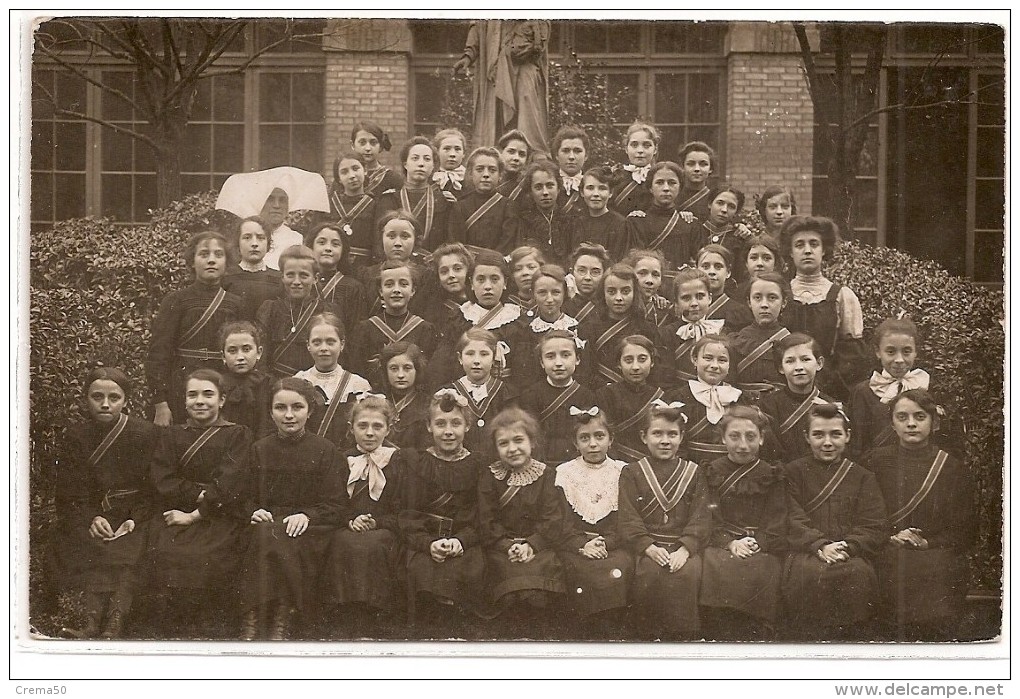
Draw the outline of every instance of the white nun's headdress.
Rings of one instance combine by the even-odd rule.
[[[288,166],[284,166],[255,172],[234,174],[225,181],[220,191],[215,208],[228,211],[242,218],[258,215],[272,191],[277,187],[288,194],[289,211],[310,210],[326,212],[330,211],[327,187],[323,177],[319,174]]]

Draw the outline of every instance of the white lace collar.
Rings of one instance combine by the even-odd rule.
[[[588,464],[581,456],[558,466],[556,470],[555,485],[561,488],[573,511],[589,524],[596,524],[612,512],[618,510],[620,473],[626,462],[608,458],[599,465]]]
[[[528,465],[519,471],[510,471],[503,463],[498,461],[489,466],[490,470],[496,479],[500,481],[506,480],[508,486],[527,486],[537,481],[542,475],[547,466],[543,463],[532,459]]]
[[[579,321],[564,313],[558,319],[550,323],[537,316],[531,321],[530,326],[531,330],[536,333],[541,333],[550,330],[565,330],[570,331],[577,327]]]
[[[500,310],[482,327],[487,330],[494,330],[516,320],[521,314],[521,307],[515,304],[504,304]],[[460,309],[464,318],[473,324],[488,314],[493,309],[485,309],[476,303],[468,301],[460,305]]]

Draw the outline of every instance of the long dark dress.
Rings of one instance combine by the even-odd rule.
[[[364,285],[352,274],[344,274],[339,271],[331,275],[320,275],[316,287],[316,294],[325,301],[334,305],[341,312],[340,317],[345,329],[349,333],[357,323],[365,319],[368,313],[368,307]]]
[[[622,544],[618,529],[619,491],[619,475],[626,464],[609,458],[595,467],[578,457],[557,467],[555,482],[566,502],[568,534],[564,540],[560,556],[565,568],[570,607],[577,616],[585,616],[626,606],[628,589],[633,578],[634,560],[629,551]],[[606,559],[588,559],[579,550],[597,535],[603,538],[608,555]]]
[[[277,378],[292,376],[299,371],[309,368],[314,364],[307,345],[311,328],[309,322],[315,315],[327,312],[333,313],[343,318],[343,312],[336,306],[320,298],[307,299],[296,306],[288,299],[276,299],[264,302],[257,314],[257,321],[265,334],[263,362],[265,362],[264,370]]]
[[[396,409],[396,416],[386,440],[387,445],[402,448],[424,449],[431,444],[431,435],[428,428],[429,418],[429,407],[431,396],[427,392],[413,388],[410,392],[398,400],[392,394],[388,396]]]
[[[472,191],[459,199],[451,208],[448,221],[448,232],[447,237],[450,242],[460,242],[472,249],[481,248],[495,250],[507,255],[512,248],[511,243],[506,237],[505,222],[510,214],[512,208],[508,199],[498,192],[484,194],[477,191]],[[470,220],[483,206],[488,208],[474,220]]]
[[[402,187],[391,193],[384,194],[377,197],[377,210],[380,216],[389,211],[404,210],[412,212],[420,224],[416,244],[430,251],[448,241],[448,219],[453,205],[434,183],[425,188],[412,190]]]
[[[383,195],[395,192],[403,185],[403,178],[399,172],[384,166],[380,166],[375,169],[370,171],[366,171],[366,176],[364,186],[364,192],[377,200]]]
[[[399,341],[411,342],[419,347],[426,358],[430,358],[434,352],[438,342],[438,333],[433,325],[415,314],[405,313],[400,316],[393,316],[386,312],[382,312],[377,315],[362,321],[355,326],[350,334],[347,355],[351,370],[376,382],[384,375],[385,371],[379,364],[380,351],[388,344]]]
[[[521,393],[519,402],[522,409],[526,410],[539,420],[543,436],[535,455],[541,456],[541,460],[547,463],[563,463],[577,455],[574,437],[575,426],[574,421],[569,412],[571,406],[586,410],[597,404],[595,394],[584,385],[575,380],[570,386],[561,388],[551,385],[545,377],[525,387]]]
[[[225,290],[237,296],[240,300],[237,318],[241,320],[255,321],[258,310],[264,302],[278,297],[282,291],[280,271],[269,268],[255,272],[246,271],[238,265],[231,265],[225,274],[222,285]]]
[[[307,380],[317,388],[306,429],[329,440],[343,451],[352,443],[349,427],[349,415],[357,394],[371,391],[371,386],[367,380],[338,366],[332,372],[319,372],[314,366],[309,369],[298,373],[294,376]]]
[[[669,640],[695,637],[699,631],[698,599],[702,572],[702,551],[708,541],[711,531],[711,515],[708,505],[708,490],[704,470],[693,462],[677,459],[666,462],[648,459],[647,466],[658,486],[664,486],[665,502],[660,505],[640,462],[629,463],[621,472],[620,487],[619,532],[624,544],[636,558],[635,580],[632,587],[631,598],[642,633]],[[646,549],[653,544],[665,548],[671,553],[684,546],[691,555],[684,566],[674,573],[670,573],[668,567],[661,567],[645,555]]]
[[[597,403],[606,413],[613,436],[613,442],[610,448],[610,454],[615,458],[625,461],[637,461],[645,455],[645,446],[640,434],[645,427],[645,420],[654,400],[663,398],[664,394],[662,389],[646,382],[634,384],[625,380],[611,384],[596,391]]]
[[[723,457],[708,465],[707,476],[712,508],[713,529],[710,542],[704,553],[704,568],[700,601],[703,606],[731,609],[775,623],[779,613],[783,554],[787,548],[787,522],[786,489],[782,467],[758,460],[745,475],[731,481],[737,474],[744,472],[745,466],[732,462],[729,457]],[[753,535],[759,546],[759,551],[745,560],[731,554],[728,548],[731,541]]]
[[[732,335],[730,339],[734,352],[731,358],[731,372],[737,374],[736,386],[745,392],[750,393],[753,400],[779,388],[784,381],[773,348],[775,342],[791,333],[776,322],[764,325],[751,324]]]
[[[159,509],[152,522],[151,540],[155,563],[155,580],[159,588],[217,589],[227,587],[232,583],[244,549],[246,523],[243,518],[241,498],[246,488],[248,451],[252,442],[251,432],[246,426],[232,424],[221,419],[211,428],[176,424],[165,429],[153,456],[150,476],[157,491]],[[166,525],[161,512],[176,509],[186,513],[198,509],[201,518],[188,526]],[[211,429],[217,430],[185,464],[182,458],[195,442]]]
[[[887,538],[886,511],[875,477],[867,470],[854,464],[833,494],[809,513],[804,508],[826,487],[840,463],[826,464],[809,455],[786,465],[790,502],[790,553],[784,571],[783,594],[788,626],[795,636],[831,640],[831,634],[841,628],[852,629],[870,619],[874,615],[877,589],[873,561]],[[821,547],[835,541],[847,541],[850,559],[830,565],[816,555]]]
[[[372,499],[367,481],[363,479],[349,484],[352,460],[360,456],[360,451],[349,452],[342,466],[341,481],[346,490],[342,498],[340,528],[332,537],[326,571],[326,602],[334,604],[363,604],[381,610],[390,610],[402,603],[398,593],[400,580],[399,575],[400,548],[398,524],[398,514],[403,509],[402,484],[408,461],[417,458],[411,450],[396,449],[383,469],[386,484],[378,500]],[[355,532],[349,528],[349,522],[363,514],[371,514],[377,523],[377,529],[363,532]]]
[[[190,330],[196,326],[221,290],[219,286],[211,286],[197,282],[185,288],[166,295],[152,324],[149,352],[145,362],[145,373],[153,404],[167,402],[175,423],[183,423],[187,417],[184,407],[185,376],[196,369],[207,368],[219,371],[223,369],[223,356],[218,336],[221,325],[239,318],[241,299],[231,293],[225,293],[215,312],[196,331]],[[194,335],[182,343],[186,334]]]
[[[687,418],[686,427],[683,438],[683,446],[689,458],[706,465],[726,454],[727,450],[722,443],[722,432],[717,423],[713,424],[707,420],[707,408],[695,398],[689,380],[667,393],[666,402],[681,401],[684,405],[683,412]],[[744,402],[743,393],[739,398],[731,404],[740,404]]]
[[[398,518],[400,532],[406,551],[408,609],[413,615],[417,594],[426,593],[443,600],[449,600],[469,610],[477,610],[483,601],[484,577],[484,558],[477,528],[477,481],[483,467],[479,458],[467,452],[458,460],[450,461],[441,458],[430,448],[405,470],[403,509]],[[435,540],[455,537],[460,541],[464,551],[463,555],[436,562],[431,558],[430,547]]]
[[[693,213],[696,218],[702,221],[708,221],[711,202],[710,195],[711,191],[709,187],[703,184],[691,187],[685,183],[678,195],[676,201],[676,209],[682,211],[689,211]]]
[[[621,341],[627,336],[636,334],[643,335],[655,344],[659,335],[655,326],[647,322],[638,314],[632,314],[620,321],[610,318],[605,309],[601,308],[589,315],[578,327],[578,336],[586,343],[585,348],[591,367],[591,380],[590,387],[595,390],[620,380],[618,355],[617,350]]]
[[[628,247],[658,250],[663,254],[667,262],[665,273],[671,273],[684,264],[689,264],[698,249],[691,247],[689,241],[691,237],[689,230],[694,224],[687,224],[679,215],[678,210],[671,206],[664,207],[654,204],[644,211],[631,211],[626,220],[626,235]]]
[[[918,528],[929,547],[924,550],[900,547],[886,541],[876,564],[882,601],[883,618],[892,623],[897,637],[912,640],[949,640],[955,637],[968,587],[968,556],[976,537],[972,478],[962,463],[948,455],[938,476],[926,497],[907,515],[893,517],[912,500],[921,488],[939,452],[935,445],[912,449],[899,445],[874,450],[866,465],[874,472],[891,520],[887,533],[891,536],[906,528]]]
[[[753,323],[753,316],[747,302],[731,296],[725,292],[715,295],[705,316],[709,319],[724,319],[723,334],[733,334]]]
[[[254,438],[258,439],[272,433],[275,429],[271,417],[271,390],[274,379],[259,369],[255,369],[245,374],[223,373],[223,391],[224,403],[220,412],[224,420],[248,427]]]
[[[151,422],[124,415],[125,423],[116,439],[94,464],[92,456],[116,426],[117,422],[103,423],[92,421],[68,427],[61,440],[61,454],[56,464],[56,508],[59,524],[57,546],[62,582],[73,589],[82,586],[90,592],[113,592],[123,584],[129,592],[137,584],[138,565],[146,549],[150,521],[154,513],[152,503],[153,495],[148,476],[148,468],[159,431]],[[88,530],[96,516],[104,517],[115,532],[127,520],[133,520],[136,528],[130,533],[111,541],[91,537]]]
[[[330,193],[330,207],[337,224],[345,235],[343,238],[349,264],[349,269],[353,272],[372,262],[375,252],[374,248],[377,244],[378,233],[376,227],[378,219],[385,211],[378,208],[376,200],[369,194],[350,196],[344,194],[342,188],[335,188]],[[402,185],[398,182],[396,188]]]
[[[507,218],[504,224],[503,238],[511,249],[526,245],[535,246],[541,250],[547,262],[559,264],[565,262],[571,251],[570,245],[573,214],[556,209],[549,217],[538,208],[530,201],[517,207],[516,215]]]
[[[239,580],[242,609],[250,609],[280,600],[295,609],[306,611],[316,603],[323,562],[331,539],[339,522],[339,503],[343,494],[339,453],[329,440],[304,431],[297,439],[274,434],[259,440],[252,445],[249,462],[252,473],[244,511],[250,514],[260,508],[272,513],[273,521],[249,524],[247,531],[248,544]],[[302,512],[310,518],[306,532],[296,537],[287,536],[284,518]]]
[[[521,473],[510,472],[498,461],[480,473],[478,485],[478,519],[479,533],[485,552],[489,595],[492,602],[503,608],[513,599],[523,596],[543,604],[534,593],[564,593],[565,589],[562,563],[556,552],[565,533],[565,511],[554,483],[555,473],[544,464],[533,460]],[[518,541],[526,541],[536,554],[528,563],[509,561],[508,549]],[[507,495],[510,489],[516,489],[513,495]]]
[[[602,245],[608,250],[613,259],[622,259],[626,251],[627,242],[626,221],[623,215],[611,209],[599,216],[591,216],[586,206],[583,211],[576,212],[570,219],[568,223],[569,237],[569,250],[573,251],[582,241]]]
[[[654,165],[650,167],[644,182],[639,184],[634,178],[632,173],[624,168],[625,164],[621,163],[614,166],[611,187],[611,195],[609,203],[609,208],[625,217],[634,210],[646,210],[654,204],[654,200],[647,177]]]

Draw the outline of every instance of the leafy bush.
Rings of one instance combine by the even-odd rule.
[[[979,524],[979,541],[972,558],[972,586],[997,590],[1002,583],[1002,514],[1004,451],[1004,369],[1005,341],[1003,293],[951,275],[933,262],[919,260],[898,250],[846,242],[839,247],[826,275],[856,291],[864,312],[865,338],[869,340],[874,328],[886,318],[905,313],[917,324],[923,336],[918,365],[931,373],[939,388],[939,396],[948,414],[963,420],[966,428],[966,464],[972,475],[976,493],[976,513]]]

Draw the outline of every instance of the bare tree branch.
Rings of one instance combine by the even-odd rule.
[[[824,123],[832,123],[834,120],[821,94],[820,79],[808,38],[804,22],[792,22],[793,28],[797,37],[806,74],[809,93],[816,110],[820,112]]]
[[[93,78],[85,71],[54,54],[48,49],[40,46],[39,50],[50,59],[69,72],[104,91],[119,98],[134,109],[147,117],[150,113],[134,100],[122,91]]]
[[[873,109],[848,125],[847,129],[856,128],[868,121],[875,116],[884,113],[900,111],[909,111],[944,106],[977,104],[987,106],[1000,106],[999,103],[979,102],[968,98],[977,96],[980,91],[1000,85],[1004,85],[1006,81],[1002,80],[978,88],[956,99],[948,100],[941,100],[920,104],[900,103]]]
[[[147,135],[107,120],[80,112],[61,108],[56,108],[54,113],[62,116],[66,116],[98,124],[119,133],[129,136],[146,144],[157,152],[160,150],[159,144],[152,138]]]

